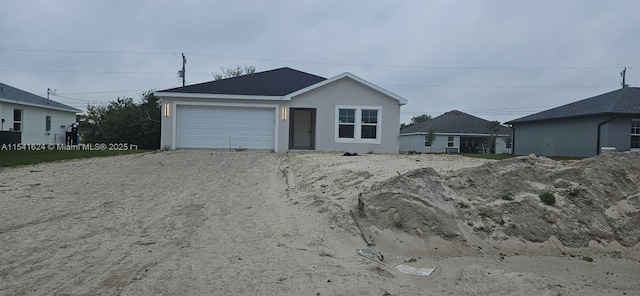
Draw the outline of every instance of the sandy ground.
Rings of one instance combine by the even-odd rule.
[[[615,256],[587,249],[558,252],[513,252],[507,255],[469,248],[434,237],[425,238],[392,229],[374,229],[376,249],[385,255],[383,262],[356,253],[357,249],[367,247],[349,214],[359,193],[387,179],[421,167],[431,167],[441,174],[453,173],[462,168],[478,166],[487,161],[446,155],[370,155],[343,157],[336,154],[301,153],[284,155],[271,153],[204,151],[173,151],[51,163],[0,170],[0,295],[640,295],[640,264],[636,258]],[[407,275],[396,270],[395,266],[403,263],[418,267],[437,268],[430,276]]]

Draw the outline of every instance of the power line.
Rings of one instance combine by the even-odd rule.
[[[89,102],[92,100],[81,99],[75,98],[64,96],[57,94],[52,94],[53,96],[67,99],[81,101]]]
[[[64,53],[71,53],[94,54],[132,54],[155,55],[163,55],[174,54],[171,52],[165,52],[143,51],[103,51],[81,50],[66,50],[44,49],[18,49],[0,48],[0,51],[25,52],[41,52]]]
[[[199,56],[220,58],[233,59],[288,63],[314,64],[319,65],[342,66],[372,67],[389,68],[437,69],[460,70],[588,70],[611,69],[621,69],[626,67],[624,66],[603,66],[559,67],[532,67],[528,66],[512,67],[499,67],[455,66],[433,65],[429,66],[425,65],[402,65],[368,64],[346,63],[300,60],[279,59],[224,55],[205,53],[185,52],[184,54]],[[27,52],[43,52],[66,53],[103,54],[129,54],[152,55],[175,55],[175,52],[147,51],[104,51],[82,50],[64,50],[42,49],[18,49],[0,48],[0,51]],[[629,70],[635,67],[626,66]]]
[[[374,67],[397,68],[433,69],[469,70],[576,70],[599,69],[617,69],[624,68],[624,66],[599,66],[577,67],[482,67],[460,66],[426,66],[404,65],[394,65],[372,64],[341,63],[331,62],[300,61],[300,60],[273,59],[265,58],[257,58],[209,54],[199,53],[189,53],[187,54],[198,56],[203,56],[223,58],[240,59],[263,61],[293,63],[316,64],[321,65],[344,66]]]
[[[0,72],[40,72],[63,73],[78,73],[101,74],[145,74],[172,75],[176,74],[173,72],[169,72],[137,71],[108,71],[86,70],[52,70],[30,69],[0,69]],[[190,75],[205,76],[211,76],[211,74],[195,73],[190,73]]]
[[[123,92],[142,91],[146,91],[146,89],[133,89],[129,90],[123,90],[105,91],[101,91],[81,92],[77,92],[65,93],[61,93],[61,95],[76,95],[95,94],[114,93]]]
[[[34,69],[0,69],[0,71],[5,72],[40,72],[63,73],[80,73],[103,74],[148,74],[169,75],[175,75],[175,72],[169,72],[137,71],[108,71],[86,70],[56,70]],[[191,73],[191,75],[210,76],[210,74]]]
[[[561,86],[516,86],[494,85],[441,85],[419,84],[406,84],[384,83],[379,83],[376,85],[387,86],[416,87],[439,88],[482,88],[505,89],[557,89],[580,88],[614,88],[619,86],[607,85],[579,85],[569,86],[565,85]],[[108,71],[86,70],[52,70],[30,69],[0,69],[3,72],[39,72],[62,73],[78,73],[101,74],[145,74],[168,75],[176,75],[172,72],[135,71]],[[209,76],[212,74],[194,73],[190,73],[190,75],[203,76]]]

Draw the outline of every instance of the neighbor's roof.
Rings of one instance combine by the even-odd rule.
[[[400,131],[400,135],[407,134],[425,134],[432,130],[436,133],[457,134],[471,134],[488,135],[492,133],[489,127],[490,121],[456,110],[452,110],[429,120],[405,128]],[[511,132],[509,128],[502,125],[497,133],[509,135]]]
[[[520,118],[507,122],[508,124],[535,121],[539,121],[584,116],[610,114],[640,114],[640,88],[636,87],[625,87],[614,91],[575,102]]]
[[[272,96],[284,96],[327,79],[325,78],[293,69],[285,67],[282,68],[235,77],[170,89],[160,91],[160,92],[177,93],[208,94],[243,95]]]
[[[0,102],[5,102],[15,104],[31,106],[66,111],[76,113],[82,112],[81,110],[71,107],[61,103],[27,92],[3,83],[0,83]]]

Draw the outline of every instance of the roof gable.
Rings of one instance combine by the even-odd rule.
[[[507,122],[509,124],[514,123],[549,120],[585,116],[607,114],[640,114],[640,88],[636,87],[625,87],[617,90],[564,105],[520,118]]]
[[[301,94],[323,86],[339,80],[345,78],[349,78],[359,83],[375,90],[398,101],[401,106],[407,104],[407,100],[399,96],[398,95],[378,86],[348,72],[338,75],[331,78],[315,84],[309,86],[287,95],[289,99]]]
[[[456,110],[452,110],[429,120],[405,128],[400,131],[401,136],[403,134],[428,133],[431,129],[436,133],[459,134],[480,134],[484,135],[493,133],[492,132],[489,127],[490,121]],[[511,133],[509,128],[501,125],[498,133],[507,135]]]
[[[49,109],[53,109],[77,113],[83,112],[80,110],[66,105],[19,89],[3,83],[0,83],[0,101],[15,104],[24,105]]]
[[[325,80],[325,78],[285,67],[277,69],[249,74],[236,77],[213,81],[181,87],[173,88],[159,91],[163,93],[212,94],[250,96],[283,96]]]

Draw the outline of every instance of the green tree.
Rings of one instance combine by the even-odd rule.
[[[422,114],[421,115],[413,116],[411,119],[409,124],[402,123],[400,127],[400,129],[403,129],[410,126],[415,125],[428,120],[432,119],[432,115]]]
[[[160,140],[160,118],[161,114],[159,98],[153,96],[153,90],[142,93],[142,101],[139,103],[135,103],[132,98],[120,98],[106,106],[88,106],[86,113],[79,116],[78,120],[80,124],[80,131],[83,143],[122,143],[138,145],[139,149],[155,149],[159,148]]]
[[[251,74],[255,73],[256,69],[256,67],[252,65],[253,66],[243,66],[245,67],[237,66],[230,66],[226,68],[220,67],[220,68],[222,72],[220,73],[213,73],[214,79],[215,80],[219,80],[229,78],[236,77],[244,75]]]
[[[411,120],[410,125],[413,125],[421,123],[429,120],[432,119],[432,115],[422,114],[412,117]]]
[[[429,142],[430,146],[430,152],[432,152],[432,148],[434,143],[436,139],[436,134],[434,130],[432,129],[430,129],[426,137],[428,142]]]

